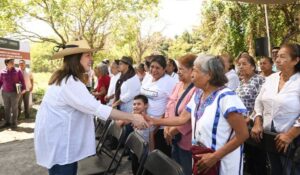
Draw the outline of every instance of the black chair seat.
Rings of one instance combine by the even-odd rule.
[[[143,175],[145,175],[147,171],[151,173],[153,175],[184,175],[184,173],[182,167],[176,162],[160,151],[158,150],[153,150],[148,156],[146,161],[144,165],[144,168]]]

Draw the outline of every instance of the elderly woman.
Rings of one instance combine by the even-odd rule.
[[[212,150],[211,153],[198,154],[194,155],[200,159],[195,166],[199,166],[202,172],[207,170],[214,166],[220,160],[219,174],[224,175],[235,175],[243,173],[243,164],[242,144],[248,137],[247,127],[243,115],[246,111],[246,109],[242,102],[234,92],[225,86],[227,79],[225,75],[223,61],[218,57],[205,55],[201,55],[195,60],[192,75],[192,81],[197,89],[186,108],[178,118],[156,119],[147,118],[154,124],[175,125],[181,125],[191,120],[192,128],[192,144],[197,145],[202,148]]]
[[[254,60],[253,57],[246,53],[243,53],[237,60],[237,64],[241,78],[241,80],[240,84],[236,90],[238,96],[240,97],[244,104],[247,108],[249,115],[253,112],[255,100],[259,92],[261,87],[264,82],[264,77],[261,76],[256,73],[256,65]]]
[[[237,59],[237,63],[239,71],[241,78],[240,84],[236,90],[237,95],[239,96],[248,110],[247,121],[249,121],[254,109],[255,100],[260,91],[262,85],[265,79],[261,76],[256,73],[256,67],[255,62],[252,56],[247,53],[242,53]],[[246,171],[253,175],[263,175],[267,173],[266,164],[266,154],[262,151],[251,145],[245,144],[245,161],[246,159],[245,167]]]
[[[164,116],[166,110],[166,106],[170,96],[176,84],[176,82],[172,77],[165,73],[165,70],[167,65],[166,58],[161,55],[153,55],[147,59],[151,60],[150,65],[150,71],[151,77],[143,80],[141,88],[141,93],[147,97],[149,101],[149,105],[146,113],[152,117],[159,118]],[[164,131],[162,126],[153,130],[152,135],[154,135],[154,148],[160,150],[169,156],[171,155],[171,148],[166,142],[164,138]]]
[[[261,70],[260,75],[264,77],[268,77],[269,76],[273,73],[275,72],[272,71],[273,63],[272,58],[268,57],[262,57],[260,60],[260,68]]]
[[[106,104],[105,96],[106,96],[109,87],[110,81],[109,73],[108,68],[108,66],[106,64],[102,63],[98,64],[100,65],[97,65],[95,73],[98,79],[98,81],[97,86],[95,90],[92,94],[98,99],[96,100],[100,100],[102,104]]]
[[[197,56],[192,54],[188,54],[178,59],[179,64],[178,69],[178,73],[180,82],[176,84],[176,85],[171,95],[167,104],[165,115],[166,118],[171,117],[178,117],[184,110],[186,106],[193,94],[195,90],[194,84],[191,82],[191,78],[193,63]],[[191,141],[191,124],[189,123],[183,124],[185,125],[174,127],[165,127],[164,132],[165,138],[170,145],[172,142],[172,158],[181,165],[184,171],[185,175],[192,175],[192,169],[191,164],[192,164]]]
[[[119,111],[100,103],[90,94],[85,85],[85,79],[84,74],[90,70],[92,59],[92,52],[96,50],[90,48],[86,41],[82,40],[68,43],[61,48],[58,52],[54,54],[53,58],[63,58],[63,64],[61,68],[53,73],[49,81],[49,87],[43,99],[36,116],[34,135],[34,145],[36,156],[37,164],[47,168],[49,171],[49,175],[77,175],[77,162],[87,157],[95,154],[96,150],[95,145],[95,131],[93,119],[94,116],[100,116],[101,119],[106,120],[110,117],[112,119],[128,120],[139,126],[147,125],[142,116],[136,114],[132,114]]]
[[[276,146],[279,152],[286,152],[289,145],[297,138],[299,138],[300,130],[300,78],[300,46],[296,44],[285,44],[280,48],[276,62],[276,66],[281,71],[271,75],[266,79],[266,83],[263,85],[262,89],[257,98],[255,104],[255,110],[256,114],[253,127],[251,132],[251,136],[258,141],[262,138],[262,134],[263,130],[279,133],[276,137]],[[286,157],[268,153],[269,155],[271,166],[271,173],[275,175],[287,174],[291,174],[291,160],[286,160]],[[300,165],[296,164],[296,174],[300,175]],[[284,162],[287,162],[287,166],[284,168]]]

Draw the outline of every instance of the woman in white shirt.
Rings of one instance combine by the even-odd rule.
[[[251,135],[255,140],[259,141],[262,137],[263,130],[279,133],[275,139],[277,148],[279,152],[287,152],[288,146],[297,138],[299,138],[300,130],[300,57],[300,46],[296,44],[285,44],[280,49],[276,61],[276,65],[280,72],[274,73],[267,78],[256,100],[254,109],[256,113],[254,121],[254,127],[252,128]],[[268,153],[271,164],[271,173],[276,175],[283,174],[290,174],[291,168],[291,160],[286,160],[286,157],[281,156]],[[296,174],[300,174],[300,165],[296,165]],[[284,162],[288,162],[286,167],[284,167]]]
[[[34,141],[37,164],[47,168],[49,171],[49,175],[77,175],[77,162],[82,159],[95,154],[95,130],[93,120],[94,115],[98,116],[105,121],[110,117],[113,119],[128,120],[138,126],[142,127],[147,125],[142,116],[122,112],[101,104],[90,94],[85,85],[87,78],[83,75],[90,70],[92,59],[92,52],[96,50],[90,48],[86,41],[82,40],[80,41],[71,42],[66,45],[55,47],[62,50],[54,54],[53,58],[63,58],[63,66],[53,74],[49,81],[49,87],[44,97],[36,116],[36,122],[34,133]]]
[[[139,92],[141,84],[139,79],[135,72],[135,71],[132,65],[133,64],[133,60],[131,57],[123,56],[120,61],[119,64],[119,70],[121,74],[120,77],[116,83],[114,104],[113,102],[112,107],[116,107],[122,111],[127,112],[132,112],[133,100],[135,96],[139,94]]]
[[[175,79],[174,79],[164,72],[166,68],[167,63],[165,57],[161,55],[152,55],[150,67],[150,72],[151,76],[143,81],[141,88],[141,93],[147,97],[149,101],[149,105],[147,110],[147,114],[153,117],[159,118],[164,116],[165,111],[167,103],[174,87],[175,87],[176,83]],[[163,127],[158,128],[153,131],[155,141],[154,148],[160,150],[171,157],[171,147],[167,144],[163,134]]]
[[[105,97],[105,100],[108,101],[107,105],[111,106],[113,102],[115,92],[115,88],[117,80],[120,78],[121,72],[120,74],[118,68],[119,60],[115,60],[111,65],[110,67],[111,71],[111,77],[109,86],[107,94]]]
[[[166,73],[172,77],[176,82],[179,82],[179,77],[177,73],[178,71],[178,67],[176,63],[173,59],[169,58],[167,62]]]
[[[225,70],[225,74],[228,80],[228,83],[225,85],[234,91],[238,88],[239,84],[240,83],[239,78],[235,70],[234,64],[233,63],[233,59],[229,56],[231,55],[223,54],[225,55],[221,55],[221,57],[224,62]]]

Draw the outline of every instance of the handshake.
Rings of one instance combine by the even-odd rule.
[[[155,125],[155,119],[150,117],[145,114],[133,114],[133,118],[132,118],[131,122],[134,128],[141,129],[145,129],[151,127],[153,125]]]

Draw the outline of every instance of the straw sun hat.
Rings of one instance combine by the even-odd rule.
[[[98,49],[91,49],[87,42],[88,41],[82,40],[78,40],[80,41],[74,41],[70,42],[65,45],[62,45],[56,46],[52,49],[57,52],[53,55],[52,59],[53,58],[54,59],[63,58],[64,56],[76,54],[81,53],[93,52],[97,50]]]

